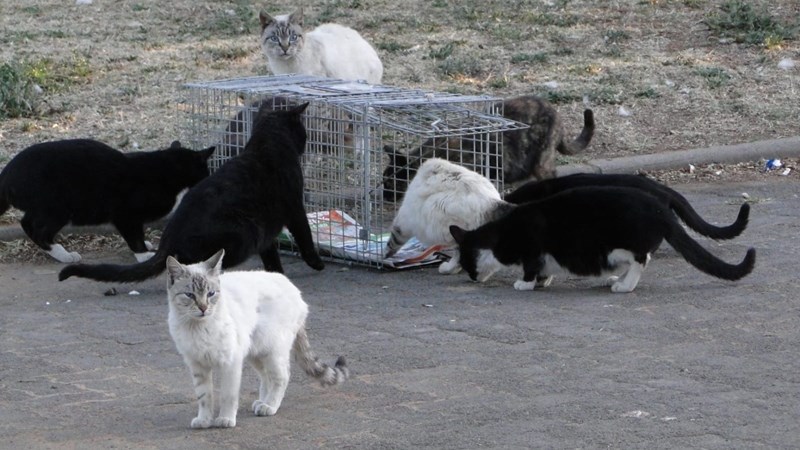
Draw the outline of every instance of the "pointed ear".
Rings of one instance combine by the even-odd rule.
[[[298,115],[302,115],[305,111],[308,106],[309,106],[309,102],[306,102],[295,107],[290,110],[291,112],[296,114]]]
[[[203,159],[208,160],[213,154],[215,150],[215,146],[212,146],[200,151],[201,155],[202,155]]]
[[[268,14],[264,11],[262,9],[259,14],[259,18],[261,25],[262,31],[272,22],[274,21],[273,17]]]
[[[294,12],[289,16],[289,23],[297,25],[301,27],[303,27],[303,11],[302,7],[300,7]]]
[[[181,149],[182,147],[180,141],[176,140],[171,143],[169,148],[172,149]]]
[[[451,225],[449,228],[451,234],[457,243],[460,244],[463,242],[466,231],[459,227],[455,225]]]
[[[172,286],[177,278],[183,275],[184,271],[183,267],[173,256],[168,256],[166,261],[166,265],[169,277],[169,286]]]
[[[225,253],[224,249],[221,249],[203,263],[206,268],[217,272],[221,271],[223,258]]]

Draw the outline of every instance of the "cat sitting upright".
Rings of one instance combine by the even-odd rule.
[[[497,107],[503,107],[503,117],[525,124],[530,128],[503,132],[502,167],[504,184],[509,185],[534,177],[539,180],[554,178],[556,152],[570,156],[579,153],[588,146],[594,134],[595,124],[592,109],[584,110],[584,125],[578,137],[571,141],[567,139],[561,119],[556,109],[546,100],[530,95],[503,100]],[[383,173],[383,196],[386,201],[400,201],[419,166],[427,158],[437,157],[456,162],[472,170],[485,166],[492,168],[500,165],[491,156],[499,153],[493,148],[489,149],[489,161],[479,160],[487,155],[478,147],[485,144],[481,139],[456,138],[432,138],[408,153],[404,153],[390,146],[385,146],[384,150],[390,160]],[[494,179],[500,175],[491,171],[487,175]]]
[[[554,195],[518,206],[500,219],[487,223],[469,232],[456,225],[450,227],[451,233],[459,245],[460,263],[472,280],[484,281],[503,266],[522,264],[523,278],[516,281],[513,286],[519,290],[530,290],[535,287],[537,279],[565,272],[583,276],[598,276],[620,272],[620,276],[611,278],[611,292],[630,292],[634,290],[651,255],[664,239],[691,264],[709,275],[728,280],[738,280],[751,272],[755,263],[755,249],[750,248],[739,265],[728,264],[711,254],[689,236],[678,222],[674,214],[656,197],[639,189],[627,187],[592,186],[569,189]]]
[[[225,249],[224,268],[240,264],[253,254],[258,253],[266,271],[283,272],[276,239],[285,225],[291,233],[305,262],[315,270],[322,270],[324,265],[315,248],[304,206],[303,175],[300,159],[306,144],[306,132],[301,116],[308,103],[282,111],[275,111],[263,106],[257,114],[252,134],[243,152],[227,162],[210,176],[189,190],[165,228],[158,250],[152,258],[145,262],[129,266],[106,264],[94,265],[74,264],[66,267],[59,273],[59,281],[76,276],[102,281],[128,282],[139,281],[156,276],[164,271],[167,256],[173,256],[187,263],[203,261],[219,249]]]
[[[274,415],[278,411],[290,379],[290,357],[292,353],[305,372],[326,387],[344,382],[349,375],[344,357],[339,357],[333,367],[320,362],[311,350],[305,327],[309,307],[303,300],[300,292],[284,275],[258,271],[244,271],[220,273],[224,250],[220,250],[206,261],[190,265],[183,265],[170,256],[166,262],[168,273],[167,287],[169,332],[191,373],[198,405],[198,414],[191,422],[191,428],[235,427],[243,362],[247,361],[258,372],[260,383],[258,398],[252,403],[252,411],[258,416]],[[214,392],[212,373],[216,370],[220,379],[220,404],[218,417],[214,418]]]
[[[81,261],[81,256],[76,252],[68,252],[62,245],[53,243],[56,235],[66,224],[83,225],[113,224],[140,262],[152,256],[152,245],[144,239],[144,224],[166,216],[174,207],[177,196],[209,175],[207,161],[214,151],[213,147],[200,151],[184,149],[177,140],[168,149],[145,152],[121,152],[99,141],[88,139],[72,139],[39,143],[26,148],[14,157],[0,173],[0,216],[12,206],[25,212],[20,225],[34,243],[60,262],[71,263]]]
[[[329,23],[320,25],[308,33],[303,32],[303,11],[301,8],[289,15],[271,16],[262,10],[259,15],[261,26],[261,48],[268,60],[270,70],[276,75],[294,73],[349,80],[364,80],[371,84],[379,84],[382,78],[383,67],[377,52],[357,31],[341,25]]]

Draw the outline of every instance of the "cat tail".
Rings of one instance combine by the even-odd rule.
[[[731,239],[741,234],[748,225],[750,207],[748,203],[743,203],[740,208],[737,218],[731,225],[721,227],[713,225],[705,221],[694,209],[685,197],[673,191],[670,197],[670,207],[681,219],[690,228],[703,235],[713,239]]]
[[[0,217],[10,208],[10,201],[6,192],[5,185],[4,187],[3,181],[5,178],[5,170],[0,171]]]
[[[666,237],[667,242],[684,257],[687,261],[698,269],[710,275],[723,279],[732,281],[740,279],[749,274],[754,268],[756,253],[754,248],[749,248],[743,261],[737,265],[726,263],[709,252],[687,234],[679,223],[676,222],[671,225],[670,231]]]
[[[567,143],[563,139],[558,144],[557,151],[565,155],[574,155],[584,150],[589,144],[593,136],[595,129],[595,123],[592,109],[586,109],[584,112],[584,125],[582,130],[578,137],[571,142]]]
[[[339,356],[333,367],[325,363],[320,362],[311,350],[305,327],[304,325],[298,332],[294,342],[293,349],[296,360],[304,371],[310,376],[317,379],[321,385],[326,386],[336,385],[342,383],[349,377],[349,373],[344,356]]]
[[[139,282],[156,276],[163,272],[166,268],[166,264],[167,254],[166,247],[160,247],[158,251],[149,259],[140,263],[129,265],[101,264],[70,264],[62,269],[59,274],[59,281],[63,281],[73,276],[106,282]]]
[[[393,224],[391,231],[390,239],[387,243],[384,255],[384,258],[389,258],[396,254],[409,239],[409,238],[403,235],[401,228]]]

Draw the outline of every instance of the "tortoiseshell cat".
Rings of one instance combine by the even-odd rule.
[[[588,146],[593,136],[595,127],[593,112],[589,109],[584,110],[584,126],[578,137],[571,141],[567,140],[559,114],[553,106],[546,100],[530,95],[505,100],[502,105],[504,117],[530,126],[526,129],[503,132],[503,179],[506,186],[533,177],[539,180],[554,178],[556,152],[567,155],[577,154]],[[421,162],[432,157],[447,159],[462,165],[468,169],[477,171],[481,166],[498,167],[496,161],[474,161],[474,156],[481,153],[475,147],[475,142],[457,138],[433,138],[407,154],[400,152],[389,146],[383,147],[389,158],[389,163],[383,174],[383,196],[386,201],[397,201],[401,199]],[[488,173],[489,178],[497,178],[497,173]]]

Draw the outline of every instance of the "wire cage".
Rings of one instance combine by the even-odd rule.
[[[300,75],[279,75],[191,83],[184,85],[178,105],[180,137],[195,148],[218,147],[210,163],[212,171],[243,150],[251,132],[252,122],[258,109],[266,102],[274,109],[282,109],[309,101],[304,117],[308,138],[303,161],[306,206],[315,242],[324,257],[379,268],[412,265],[408,260],[384,260],[383,254],[391,223],[400,204],[399,195],[387,191],[401,185],[392,182],[398,172],[388,173],[389,180],[384,184],[384,171],[390,160],[387,151],[409,156],[406,166],[416,167],[423,159],[434,156],[448,159],[485,175],[502,191],[502,133],[525,126],[502,117],[502,101],[488,96],[467,96]],[[294,251],[289,235],[282,238],[288,249]],[[419,254],[414,263],[426,261]]]

